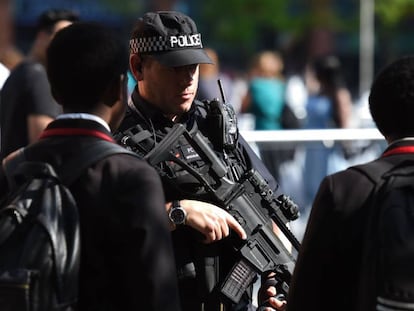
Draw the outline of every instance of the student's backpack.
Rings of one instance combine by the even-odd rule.
[[[414,161],[410,160],[405,161],[396,166],[384,160],[380,160],[361,166],[353,167],[375,182],[376,186],[370,201],[370,206],[364,240],[364,246],[360,279],[359,289],[358,310],[414,310]]]
[[[81,175],[82,171],[100,159],[113,154],[126,153],[136,156],[135,154],[114,143],[101,140],[90,145],[85,153],[65,164],[62,168],[58,177],[53,167],[47,163],[25,161],[23,153],[13,160],[5,164],[6,175],[11,182],[16,182],[14,189],[0,204],[0,311],[25,311],[74,310],[77,302],[78,278],[80,259],[80,238],[78,212],[75,200],[67,187]]]

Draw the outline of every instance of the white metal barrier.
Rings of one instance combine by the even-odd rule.
[[[291,196],[300,206],[307,207],[311,202],[304,196],[304,182],[307,177],[303,170],[305,152],[307,145],[322,142],[324,147],[333,147],[335,142],[344,142],[343,148],[354,148],[352,156],[339,162],[343,169],[349,166],[359,164],[370,161],[379,156],[386,146],[386,141],[379,131],[375,128],[351,128],[349,129],[335,129],[307,130],[303,129],[293,130],[279,130],[265,131],[241,130],[240,133],[244,138],[252,147],[255,152],[259,154],[258,145],[255,143],[268,143],[268,148],[276,150],[291,149],[295,149],[295,154],[294,159],[284,163],[279,171],[279,182],[284,192]],[[292,229],[299,239],[301,240],[308,216],[304,218],[300,219],[292,223]],[[315,148],[318,148],[319,144],[315,144]]]
[[[250,143],[255,142],[295,142],[318,141],[324,141],[328,140],[333,141],[344,141],[373,140],[375,141],[380,140],[384,140],[384,138],[376,128],[358,128],[351,129],[323,129],[307,130],[303,129],[295,130],[280,130],[258,131],[244,130],[240,131],[241,135]]]

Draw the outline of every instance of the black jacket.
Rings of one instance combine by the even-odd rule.
[[[80,298],[79,302],[80,310],[151,310],[155,311],[168,310],[175,311],[179,310],[178,296],[171,238],[168,221],[165,213],[164,196],[160,180],[155,170],[144,161],[129,155],[122,154],[107,157],[88,168],[70,187],[79,207],[81,236]],[[75,155],[81,152],[90,142],[100,139],[96,135],[111,138],[111,134],[101,125],[95,121],[75,119],[54,120],[46,130],[61,130],[69,136],[61,135],[41,140],[25,151],[28,160],[45,160],[59,169],[60,165],[68,161]],[[74,135],[75,130],[91,130],[95,135]],[[6,189],[4,175],[0,174],[0,189]]]
[[[288,305],[288,311],[311,310],[348,310],[356,310],[362,299],[372,299],[372,297],[359,297],[359,282],[362,271],[362,259],[364,255],[365,231],[368,222],[369,208],[371,201],[371,194],[375,186],[373,181],[360,172],[354,169],[348,169],[326,177],[322,182],[315,199],[297,260],[289,292]],[[374,161],[386,161],[396,166],[407,159],[414,160],[414,153],[407,153],[382,157]],[[403,145],[414,145],[412,140],[394,145],[387,150]]]

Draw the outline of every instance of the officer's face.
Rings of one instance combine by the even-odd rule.
[[[153,58],[149,57],[144,60],[142,68],[142,79],[138,82],[140,95],[147,101],[155,105],[163,111],[165,115],[172,119],[189,110],[197,92],[199,72],[199,65],[197,64],[178,67],[167,67],[161,64]]]

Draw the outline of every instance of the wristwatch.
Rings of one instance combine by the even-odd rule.
[[[186,221],[187,214],[185,210],[181,207],[180,202],[179,200],[173,200],[171,209],[169,211],[169,217],[172,223],[176,225],[176,226],[180,225],[184,225]]]

